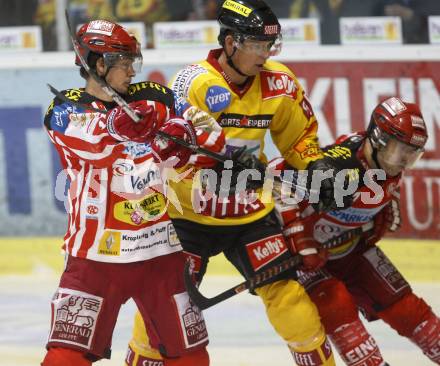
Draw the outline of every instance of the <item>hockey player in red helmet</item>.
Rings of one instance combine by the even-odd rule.
[[[101,20],[96,20],[84,24],[78,31],[76,37],[78,41],[79,48],[81,55],[86,61],[90,67],[96,69],[96,63],[99,58],[102,58],[103,64],[107,67],[106,72],[101,76],[105,79],[112,67],[119,67],[130,66],[135,74],[141,72],[143,58],[141,52],[139,43],[135,37],[127,32],[122,26],[112,22]],[[78,56],[76,55],[75,64],[81,67],[80,73],[84,78],[88,79],[88,74],[82,65]],[[127,91],[119,90],[124,95]]]
[[[180,366],[209,365],[209,359],[206,349],[208,339],[203,317],[199,309],[190,302],[183,283],[183,270],[186,258],[167,212],[168,202],[166,186],[167,179],[161,168],[161,161],[171,157],[175,167],[191,162],[196,168],[199,157],[180,145],[158,139],[155,132],[160,131],[217,152],[223,147],[224,137],[220,127],[210,115],[191,106],[165,86],[148,81],[131,84],[132,79],[142,66],[142,58],[137,40],[118,24],[103,20],[94,20],[82,26],[77,35],[79,55],[76,60],[86,81],[85,88],[65,90],[53,100],[46,113],[44,124],[70,180],[68,199],[69,224],[65,238],[66,266],[51,304],[52,320],[43,366],[88,366],[103,358],[110,358],[113,331],[120,307],[130,298],[134,300],[141,312],[142,321],[149,325],[151,344],[161,351],[164,365]],[[126,111],[107,92],[109,86],[116,91],[141,120],[135,123]],[[203,164],[209,164],[209,158],[204,157]],[[186,317],[190,317],[192,322],[185,322]]]
[[[387,232],[396,231],[401,224],[399,206],[402,174],[413,166],[423,153],[428,136],[426,126],[419,108],[416,104],[405,102],[395,96],[380,103],[373,111],[367,131],[340,137],[335,143],[323,149],[327,159],[332,159],[340,169],[349,169],[358,180],[355,198],[350,207],[321,214],[308,214],[308,206],[287,205],[278,198],[278,211],[285,235],[293,250],[304,256],[304,269],[298,273],[298,280],[302,283],[317,306],[328,336],[346,364],[352,366],[387,366],[377,344],[362,323],[358,315],[360,309],[369,321],[380,319],[388,324],[401,335],[407,337],[421,349],[425,355],[435,363],[440,365],[440,321],[426,302],[414,294],[409,284],[382,250],[375,245]],[[309,253],[326,251],[329,257],[325,265],[320,270]],[[366,177],[373,177],[382,169],[380,176],[373,178],[374,185],[368,185]],[[381,197],[376,200],[370,197]]]
[[[403,102],[400,98],[391,98],[376,107],[372,113],[370,122],[367,133],[371,144],[372,151],[372,158],[377,167],[384,169],[389,176],[396,176],[406,169],[412,168],[413,166],[422,155],[427,138],[427,133],[423,118],[419,108],[416,104]]]

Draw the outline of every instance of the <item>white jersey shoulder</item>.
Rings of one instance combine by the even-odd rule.
[[[206,74],[209,72],[206,68],[199,64],[193,64],[187,66],[178,72],[175,76],[170,86],[170,87],[176,95],[177,97],[181,97],[186,98],[188,97],[189,90],[193,81],[201,74]]]

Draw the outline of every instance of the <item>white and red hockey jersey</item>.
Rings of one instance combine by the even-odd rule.
[[[67,230],[64,240],[64,248],[70,255],[97,261],[121,263],[140,261],[182,250],[181,246],[167,212],[168,202],[165,194],[166,184],[159,166],[155,162],[149,145],[125,141],[118,141],[108,133],[104,119],[104,114],[55,98],[49,107],[45,117],[45,125],[50,137],[58,152],[64,169],[70,181],[68,196],[69,217]],[[126,101],[148,100],[158,113],[159,123],[167,120],[174,111],[175,96],[169,89],[152,82],[131,84]],[[98,100],[81,89],[70,89],[62,92],[68,99],[103,110],[107,110],[116,106],[115,104]]]

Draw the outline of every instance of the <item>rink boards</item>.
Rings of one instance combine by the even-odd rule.
[[[63,267],[63,255],[61,249],[62,239],[57,237],[44,237],[32,238],[24,237],[22,238],[0,238],[0,275],[20,274],[24,275],[42,271],[52,271],[59,274]],[[440,282],[440,241],[407,239],[385,239],[379,245],[409,281],[426,282]],[[211,259],[208,268],[208,274],[217,275],[234,275],[238,273],[223,256],[220,255]]]

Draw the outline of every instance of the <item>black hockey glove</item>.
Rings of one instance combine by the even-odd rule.
[[[251,190],[255,190],[263,186],[266,167],[259,159],[252,154],[246,151],[246,146],[244,146],[232,153],[231,158],[233,165],[230,169],[222,163],[217,164],[215,168],[218,177],[216,191],[217,196],[221,193],[226,196],[233,195],[240,189]],[[224,180],[222,185],[222,178],[223,174],[231,174],[230,183],[229,185],[229,179]],[[254,175],[240,174],[243,170],[251,170]]]
[[[246,189],[252,189],[254,190],[262,187],[264,183],[264,179],[265,175],[266,165],[259,160],[256,156],[246,150],[247,146],[243,146],[235,151],[232,155],[231,158],[234,164],[233,173],[237,175],[242,171],[246,169],[254,170],[259,173],[260,179],[255,180],[250,177],[247,178]]]
[[[348,183],[348,177],[345,178],[344,182],[337,182],[335,178],[338,171],[338,169],[331,160],[325,158],[311,162],[308,167],[308,175],[307,188],[309,189],[310,195],[309,199],[316,212],[327,212],[332,210],[343,209],[350,206],[353,200],[353,196],[345,194],[344,189]],[[319,177],[325,177],[324,179],[320,179]]]

